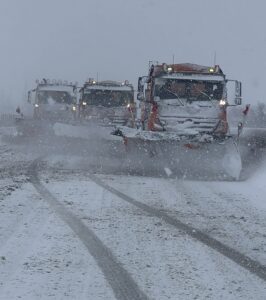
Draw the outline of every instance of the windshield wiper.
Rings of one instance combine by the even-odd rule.
[[[202,91],[197,88],[195,84],[193,84],[193,86],[198,92],[207,97],[210,101],[212,105],[213,107],[214,105],[213,100],[209,95]]]
[[[180,98],[179,99],[179,95],[170,90],[169,91],[166,87],[162,87],[163,89],[175,96],[178,100],[181,106],[184,106],[184,104]]]

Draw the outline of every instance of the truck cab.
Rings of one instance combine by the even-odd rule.
[[[138,83],[138,94],[137,98],[141,101],[141,122],[144,130],[159,131],[179,131],[185,129],[189,129],[195,132],[202,134],[206,133],[218,136],[225,136],[228,132],[227,111],[227,107],[233,104],[229,102],[227,90],[228,82],[234,82],[235,86],[235,99],[233,105],[237,105],[241,104],[241,82],[234,80],[228,80],[219,66],[210,67],[187,63],[181,64],[161,64],[151,65],[148,76],[140,77]]]
[[[68,120],[74,117],[76,113],[77,107],[77,83],[69,83],[66,81],[60,81],[44,79],[40,81],[36,80],[36,88],[28,92],[28,100],[33,106],[34,111],[33,116],[36,119],[44,119],[54,121],[59,121]]]
[[[80,118],[107,126],[120,125],[124,125],[133,126],[135,115],[134,88],[128,81],[123,82],[109,81],[102,81],[98,82],[90,78],[83,86],[80,91],[79,112]]]

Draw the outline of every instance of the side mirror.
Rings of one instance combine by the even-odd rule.
[[[144,77],[139,77],[138,80],[138,92],[144,92],[144,86],[146,82],[147,84],[147,76],[142,76]]]
[[[138,92],[141,93],[142,92],[143,94],[144,89],[144,85],[142,81],[142,77],[139,77],[138,80]]]
[[[241,105],[242,101],[242,83],[239,81],[235,81],[235,104],[237,105]]]
[[[146,100],[145,99],[144,96],[144,93],[143,92],[139,92],[137,95],[137,100],[142,101]]]

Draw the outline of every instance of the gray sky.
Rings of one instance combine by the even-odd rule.
[[[242,80],[244,101],[249,103],[265,101],[264,90],[266,79],[266,20],[265,15],[266,5],[265,0],[99,0],[0,0],[0,31],[1,35],[0,62],[0,101],[10,101],[15,104],[20,102],[24,91],[34,87],[35,79],[43,77],[77,81],[81,84],[89,77],[96,77],[97,71],[100,79],[129,80],[135,84],[138,76],[147,74],[149,60],[156,60],[160,62],[171,62],[174,53],[176,62],[191,62],[206,65],[213,65],[215,50],[217,61],[229,78]]]

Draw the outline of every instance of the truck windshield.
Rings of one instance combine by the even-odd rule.
[[[125,106],[129,103],[132,103],[134,99],[133,92],[127,91],[122,91],[100,90],[88,90],[83,94],[83,99],[87,104],[96,106],[113,107]]]
[[[55,103],[64,104],[72,104],[76,101],[74,101],[74,97],[72,97],[70,93],[63,91],[40,91],[37,93],[37,97],[38,103],[43,104],[51,104]]]
[[[201,101],[216,100],[220,100],[223,96],[223,86],[224,88],[223,82],[191,80],[169,79],[162,78],[156,79],[155,86],[155,96],[160,97],[160,99],[167,99],[184,98],[190,101]]]

